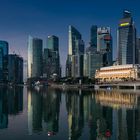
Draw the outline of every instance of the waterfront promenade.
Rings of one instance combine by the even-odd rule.
[[[110,89],[125,90],[135,90],[133,91],[138,90],[140,90],[140,81],[134,81],[130,82],[126,81],[124,82],[118,82],[112,83],[114,82],[110,83],[105,83],[99,84],[95,84],[94,88],[97,89]]]

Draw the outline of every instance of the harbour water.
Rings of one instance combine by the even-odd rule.
[[[140,140],[140,98],[139,93],[135,94],[135,93],[119,91],[103,91],[79,90],[66,90],[47,88],[40,88],[38,87],[33,89],[25,87],[1,87],[0,90],[0,139],[3,140],[25,140],[48,140],[112,140]]]

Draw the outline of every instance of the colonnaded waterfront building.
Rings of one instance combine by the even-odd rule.
[[[128,65],[119,65],[115,66],[103,67],[98,70],[96,70],[95,78],[100,82],[108,82],[117,81],[132,80],[136,80],[140,79],[140,65],[136,64],[135,65],[131,64],[126,64]]]

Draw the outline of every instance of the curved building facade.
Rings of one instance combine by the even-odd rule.
[[[131,13],[128,11],[124,11],[124,14],[122,19],[120,20],[118,30],[118,61],[120,65],[131,64],[135,64],[135,59],[136,43],[136,31],[133,20],[131,16]]]

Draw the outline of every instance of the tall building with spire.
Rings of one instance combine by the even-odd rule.
[[[131,14],[132,13],[126,10],[123,13],[123,17],[124,18],[120,19],[118,27],[118,62],[120,65],[129,64],[134,64],[136,63],[135,59],[136,43],[136,31],[133,19]]]
[[[82,77],[83,75],[83,63],[84,47],[84,43],[82,39],[82,37],[80,33],[77,29],[70,25],[69,27],[69,31],[68,44],[69,44],[68,49],[68,54],[66,64],[66,76],[69,77],[74,77],[74,78],[78,77]]]

